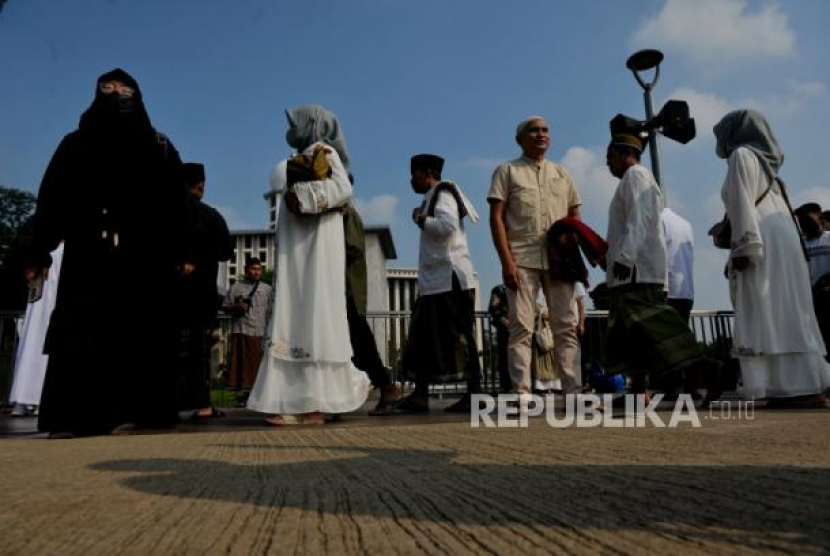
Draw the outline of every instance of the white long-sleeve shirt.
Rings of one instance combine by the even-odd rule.
[[[609,288],[628,283],[666,284],[666,249],[664,233],[660,215],[664,205],[662,193],[650,171],[641,165],[637,164],[627,169],[618,186],[609,207],[609,219],[607,239],[609,248],[607,255],[607,283]],[[632,269],[631,275],[625,280],[618,280],[612,275],[615,261]]]
[[[660,213],[666,242],[667,256],[668,284],[669,299],[694,299],[694,278],[693,274],[694,262],[694,245],[693,230],[690,223],[667,207]]]
[[[439,196],[435,205],[434,215],[425,218],[420,240],[419,263],[419,287],[420,295],[431,295],[452,291],[452,276],[454,272],[457,276],[462,290],[472,289],[475,285],[474,268],[470,258],[466,234],[459,216],[459,208],[455,198],[451,192],[444,190],[437,193]],[[437,186],[430,189],[424,196],[421,210],[425,213]]]

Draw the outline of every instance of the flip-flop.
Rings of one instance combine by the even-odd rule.
[[[189,419],[191,421],[205,421],[210,419],[217,418],[225,417],[225,413],[222,411],[214,407],[211,407],[211,413],[207,415],[201,415],[198,410],[191,415]]]
[[[321,421],[307,419],[304,415],[295,415],[288,414],[284,415],[277,415],[264,419],[264,422],[270,425],[279,427],[284,426],[319,426],[325,424],[325,420]]]

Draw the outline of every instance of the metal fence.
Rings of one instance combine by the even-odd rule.
[[[368,313],[367,319],[373,331],[383,361],[392,371],[394,380],[401,381],[400,360],[407,339],[411,318],[411,311]],[[690,326],[699,342],[710,357],[726,360],[730,357],[733,315],[731,311],[698,311],[692,311]],[[499,386],[497,333],[487,312],[477,312],[476,317],[476,336],[482,371],[482,388],[486,391],[497,391]],[[19,312],[0,311],[0,401],[6,402],[11,388],[21,318],[23,314]],[[608,317],[607,311],[586,311],[586,333],[581,339],[581,368],[584,385],[595,360],[603,361]],[[228,336],[230,329],[230,318],[222,314],[217,321],[222,334],[217,334],[218,343],[212,348],[211,360],[215,389],[223,390],[230,346]],[[438,394],[466,391],[466,383],[432,384],[432,392]]]
[[[374,333],[377,344],[385,363],[392,369],[394,380],[400,381],[400,360],[406,341],[411,319],[411,312],[396,312],[368,313],[367,319]],[[733,315],[732,311],[697,310],[692,312],[689,325],[707,355],[725,361],[730,358]],[[482,371],[482,388],[486,391],[498,391],[499,385],[497,332],[487,312],[476,312],[476,335]],[[580,338],[581,356],[581,370],[584,384],[588,383],[587,379],[595,360],[603,361],[605,353],[605,340],[608,318],[608,311],[586,311],[586,333]],[[433,393],[465,391],[466,383],[437,384],[431,386]]]

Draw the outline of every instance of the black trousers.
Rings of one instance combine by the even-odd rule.
[[[179,329],[177,361],[179,366],[178,389],[178,409],[181,410],[206,408],[211,406],[210,385],[210,348],[208,344],[210,329],[210,323],[198,323]]]
[[[391,383],[391,378],[388,369],[384,366],[378,351],[373,333],[365,317],[359,313],[352,297],[347,295],[347,316],[351,343],[353,351],[352,361],[357,368],[365,372],[374,386],[379,389]]]
[[[414,374],[416,396],[427,397],[430,383],[466,379],[469,393],[481,392],[481,370],[475,334],[475,314],[474,291],[462,290],[457,276],[453,274],[451,291],[419,297],[416,303],[402,360],[403,371],[409,375]]]

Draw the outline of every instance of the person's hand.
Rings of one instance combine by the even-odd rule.
[[[511,260],[502,266],[503,281],[506,286],[513,291],[517,290],[521,281],[521,274],[518,266]]]
[[[751,265],[749,257],[733,257],[731,260],[732,267],[734,270],[741,271],[745,270]]]
[[[613,268],[613,275],[615,279],[622,280],[626,280],[630,277],[631,273],[631,269],[629,267],[618,262],[615,262]]]
[[[581,323],[577,324],[576,329],[577,336],[582,337],[585,333],[585,323],[583,322],[579,322]]]
[[[192,274],[195,269],[195,265],[190,262],[184,262],[179,268],[179,272],[184,276],[188,276]]]
[[[49,271],[49,267],[41,267],[27,266],[24,270],[24,277],[27,283],[27,284],[31,284],[37,279],[41,276],[43,276],[44,280],[48,278]]]
[[[419,228],[423,228],[426,217],[426,215],[421,212],[419,207],[413,210],[412,217],[413,221]]]
[[[284,197],[284,201],[286,206],[290,212],[298,216],[302,215],[301,208],[301,204],[297,195],[293,190],[286,192]]]

